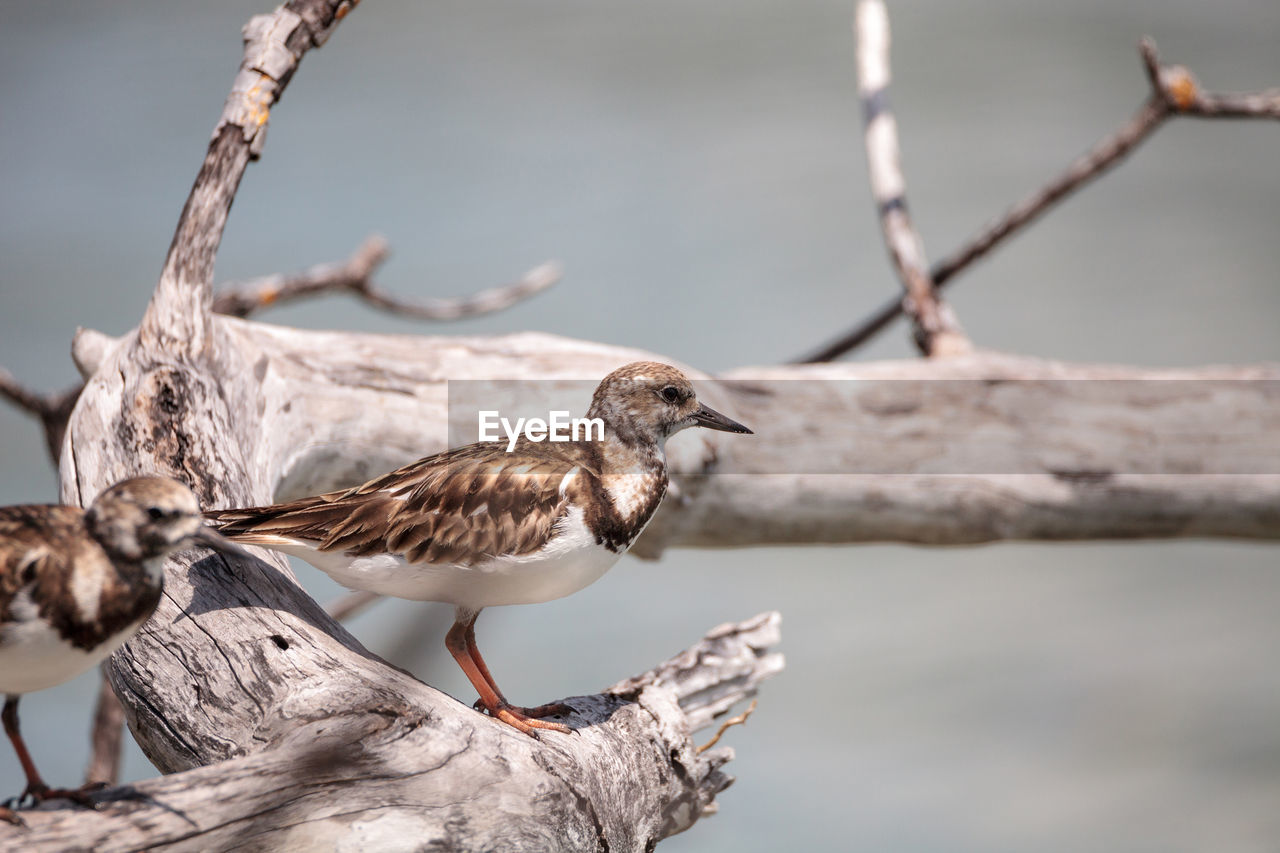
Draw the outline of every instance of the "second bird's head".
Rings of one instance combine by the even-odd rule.
[[[104,491],[90,504],[85,517],[90,533],[113,558],[133,562],[147,562],[163,558],[174,552],[201,545],[236,553],[245,553],[241,549],[204,524],[197,498],[187,486],[169,478],[146,476],[122,480]]]

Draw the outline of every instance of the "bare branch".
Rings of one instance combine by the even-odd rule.
[[[1012,207],[1000,219],[993,222],[956,252],[939,262],[934,269],[935,282],[941,285],[988,252],[1005,239],[1044,213],[1055,203],[1116,165],[1145,139],[1169,114],[1162,101],[1153,97],[1143,104],[1128,122],[1071,163],[1062,174],[1033,194]]]
[[[238,317],[247,317],[263,309],[299,299],[335,291],[360,291],[389,254],[385,240],[375,235],[367,238],[347,260],[337,263],[318,264],[300,273],[269,275],[249,281],[225,285],[214,297],[212,309],[215,313]]]
[[[91,755],[85,776],[86,783],[98,782],[116,786],[119,781],[125,719],[124,710],[103,672],[101,678],[91,733]]]
[[[554,262],[547,262],[529,271],[518,281],[478,292],[469,297],[433,300],[418,304],[401,301],[370,283],[360,293],[363,299],[370,304],[395,314],[421,319],[439,321],[460,319],[499,311],[539,293],[555,284],[562,277],[561,267]]]
[[[929,274],[922,241],[908,213],[898,140],[896,122],[889,107],[887,93],[890,80],[888,15],[882,0],[863,0],[858,4],[855,22],[860,97],[864,110],[865,142],[872,194],[878,210],[881,229],[893,265],[906,293],[902,305],[913,321],[913,338],[922,352],[930,356],[964,354],[972,349],[952,311],[939,298]]]
[[[382,238],[372,235],[343,263],[317,265],[301,273],[272,275],[241,284],[230,284],[214,298],[212,310],[216,313],[245,318],[265,308],[330,292],[353,292],[370,304],[394,314],[428,320],[442,321],[460,319],[501,310],[540,293],[559,281],[563,271],[557,263],[549,262],[532,269],[520,281],[482,291],[469,297],[412,303],[400,300],[377,288],[371,276],[388,255],[388,246]],[[51,461],[57,466],[67,420],[83,388],[83,384],[55,393],[39,393],[24,386],[7,370],[0,368],[0,396],[41,420]]]
[[[382,600],[383,596],[364,590],[352,590],[326,605],[324,610],[335,620],[341,622],[354,617],[378,601]]]
[[[1173,113],[1195,117],[1214,118],[1249,118],[1280,119],[1280,88],[1246,93],[1210,93],[1204,91],[1195,77],[1186,67],[1179,65],[1166,66],[1160,63],[1156,44],[1149,36],[1140,40],[1139,49],[1154,97],[1161,99]]]
[[[750,704],[744,711],[722,723],[715,734],[709,742],[698,747],[696,751],[700,754],[714,747],[720,740],[728,729],[737,725],[744,725],[757,708],[758,700],[753,698]]]
[[[368,237],[351,257],[344,262],[318,265],[300,273],[272,275],[244,283],[228,285],[215,296],[213,312],[238,317],[247,317],[263,309],[288,302],[333,292],[345,292],[354,294],[373,306],[393,314],[431,321],[453,320],[501,310],[545,290],[559,280],[562,272],[557,264],[546,263],[530,271],[520,280],[511,284],[486,290],[469,297],[414,303],[398,299],[376,286],[372,276],[388,255],[388,246],[380,236]]]
[[[249,160],[258,158],[264,146],[269,115],[308,49],[322,45],[338,22],[355,6],[350,0],[290,0],[271,14],[252,17],[243,29],[245,53],[204,160],[182,212],[156,288],[138,331],[141,341],[162,341],[173,353],[199,353],[205,349],[211,303],[214,262],[232,201]]]
[[[1160,66],[1154,41],[1145,37],[1138,47],[1152,92],[1131,119],[1074,161],[1058,177],[1011,208],[931,269],[930,276],[936,288],[944,287],[954,277],[1070,194],[1113,168],[1170,117],[1280,119],[1280,88],[1248,93],[1204,93],[1192,74],[1182,66]],[[813,363],[831,361],[867,342],[904,311],[901,301],[895,300],[887,302],[850,331],[801,358],[795,363]]]
[[[7,370],[0,368],[0,395],[18,407],[39,419],[44,430],[47,450],[55,467],[58,463],[68,420],[82,389],[81,385],[56,393],[42,394],[25,387]]]

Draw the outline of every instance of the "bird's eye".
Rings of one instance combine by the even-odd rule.
[[[148,517],[153,520],[159,520],[165,517],[165,511],[158,507],[152,507],[148,508],[147,513]]]
[[[673,386],[666,386],[660,393],[664,400],[670,403],[676,403],[679,398],[679,392],[677,388]]]

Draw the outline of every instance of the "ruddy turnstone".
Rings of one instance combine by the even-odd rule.
[[[40,776],[21,736],[17,716],[19,699],[23,694],[55,686],[95,666],[126,641],[152,614],[162,594],[164,557],[196,544],[241,551],[203,523],[196,497],[181,483],[161,477],[142,477],[120,481],[100,494],[86,511],[74,506],[30,505],[0,507],[0,690],[6,697],[1,718],[26,776],[27,786],[17,801],[67,798],[86,803],[84,790],[50,789]],[[0,816],[13,821],[12,811]]]
[[[474,626],[482,607],[543,602],[569,595],[600,578],[644,530],[667,490],[665,441],[677,432],[693,426],[746,434],[750,429],[699,403],[689,380],[673,366],[639,361],[609,373],[595,391],[587,417],[604,421],[603,438],[554,443],[519,438],[509,450],[506,443],[477,443],[427,457],[357,487],[267,507],[206,512],[206,516],[227,538],[296,555],[348,587],[406,599],[445,602],[455,605],[455,620],[445,644],[480,696],[479,702],[489,714],[527,734],[538,728],[567,732],[569,727],[540,718],[568,711],[559,703],[526,709],[508,703],[477,648]]]

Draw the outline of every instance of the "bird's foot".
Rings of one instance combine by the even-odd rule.
[[[85,808],[97,809],[97,804],[90,795],[109,787],[105,782],[92,782],[75,789],[57,789],[42,785],[28,786],[19,799],[19,804],[29,800],[32,806],[49,800],[65,799]]]
[[[25,821],[18,815],[14,809],[7,806],[0,806],[0,820],[18,827],[26,827]]]
[[[536,738],[538,729],[572,734],[572,729],[564,724],[546,721],[541,717],[566,715],[572,712],[572,708],[564,703],[551,703],[531,708],[527,708],[503,703],[490,707],[477,700],[476,705],[478,709],[486,711],[489,715],[527,734]]]

